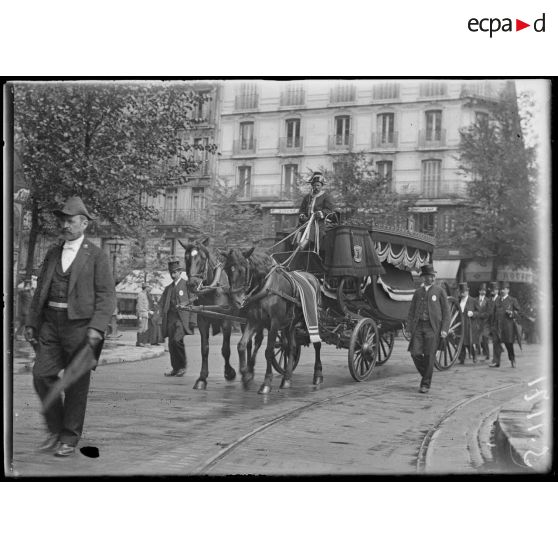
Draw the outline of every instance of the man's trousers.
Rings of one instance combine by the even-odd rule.
[[[432,328],[429,322],[420,320],[417,325],[411,341],[411,355],[416,366],[422,378],[420,386],[430,388],[433,372],[436,352],[438,344],[438,339],[436,334]]]
[[[187,365],[187,361],[184,340],[186,333],[180,317],[176,311],[170,310],[167,316],[167,322],[169,345],[169,349],[171,364],[173,371],[177,371],[181,369],[185,369]]]

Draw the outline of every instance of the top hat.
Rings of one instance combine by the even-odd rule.
[[[491,282],[490,285],[491,290],[494,292],[494,291],[498,291],[500,287],[498,282]]]
[[[466,282],[461,282],[463,283],[459,283],[458,288],[459,292],[462,293],[469,290],[469,288]]]
[[[318,171],[314,172],[311,177],[308,181],[311,184],[315,183],[313,182],[318,182],[323,185],[325,184],[325,179],[322,173]]]
[[[486,283],[481,283],[480,287],[479,288],[479,292],[480,292],[484,290],[485,291],[487,290],[486,285]]]
[[[421,267],[421,276],[424,275],[434,275],[437,273],[434,269],[433,265],[429,264],[427,264]]]
[[[62,209],[58,209],[53,211],[54,215],[58,217],[70,216],[83,215],[91,220],[95,219],[87,210],[83,202],[79,196],[73,196],[67,199]]]
[[[510,287],[510,286],[509,282],[505,281],[504,280],[501,284],[501,289],[505,288],[509,289]]]
[[[180,258],[176,257],[177,256],[172,256],[171,258],[170,256],[168,263],[168,267],[169,273],[171,273],[175,271],[182,271],[184,270],[182,266]]]

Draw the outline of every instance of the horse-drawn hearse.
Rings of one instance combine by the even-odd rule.
[[[198,323],[202,340],[202,372],[194,387],[204,389],[207,383],[207,359],[209,326],[222,327],[224,335],[222,353],[225,359],[225,378],[232,379],[235,373],[229,363],[230,322],[236,321],[242,324],[243,334],[238,346],[240,367],[243,381],[247,383],[253,378],[256,354],[263,340],[264,330],[268,330],[266,354],[267,366],[265,378],[259,393],[267,393],[271,390],[272,369],[283,375],[281,387],[290,387],[292,373],[298,363],[302,347],[313,343],[315,349],[314,384],[323,382],[320,349],[322,341],[347,350],[350,375],[359,383],[373,376],[377,366],[384,364],[391,356],[397,332],[403,330],[416,284],[413,273],[431,261],[435,240],[424,234],[383,227],[363,227],[336,225],[326,232],[319,250],[308,248],[308,243],[300,242],[299,230],[280,240],[268,253],[252,248],[245,250],[234,249],[218,254],[209,248],[207,240],[184,244],[187,275],[196,286],[197,301],[187,309],[198,313]],[[440,370],[450,368],[458,358],[462,343],[462,317],[458,301],[449,296],[451,319],[448,335],[436,354],[435,366]],[[299,229],[306,230],[313,224],[311,219]]]

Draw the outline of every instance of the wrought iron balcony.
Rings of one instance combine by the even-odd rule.
[[[468,185],[466,181],[453,179],[449,180],[440,178],[427,180],[407,181],[399,180],[395,183],[395,187],[394,191],[403,196],[410,195],[419,195],[428,198],[445,198],[449,197],[464,198],[468,198]]]
[[[384,132],[379,131],[372,134],[372,148],[379,149],[395,149],[398,145],[398,131]]]
[[[252,93],[248,94],[240,95],[235,96],[235,110],[249,110],[258,108],[259,96],[257,93]]]
[[[302,89],[294,89],[290,90],[288,89],[281,92],[280,97],[280,106],[284,107],[287,106],[300,106],[305,104],[305,91]]]
[[[418,148],[424,148],[429,149],[433,148],[446,147],[446,129],[440,129],[438,130],[420,130],[419,133]]]
[[[241,139],[233,141],[233,155],[237,155],[254,154],[256,151],[256,141],[253,137],[248,139]]]
[[[333,135],[328,137],[328,149],[331,151],[347,151],[353,148],[353,134],[346,134],[344,135]]]
[[[330,92],[330,103],[346,103],[355,102],[356,98],[356,86],[351,84],[344,85],[339,85],[332,88]]]
[[[207,221],[210,217],[210,211],[207,209],[164,209],[159,212],[159,223],[166,225],[188,225],[186,224],[200,225]]]
[[[300,135],[295,137],[283,137],[279,139],[279,153],[297,153],[302,151],[303,139]]]

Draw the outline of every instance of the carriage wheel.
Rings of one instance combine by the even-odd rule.
[[[288,352],[288,340],[286,335],[281,329],[276,338],[274,351],[271,363],[273,367],[279,374],[284,375],[286,371],[286,360]],[[301,352],[301,346],[297,344],[295,352],[292,370],[294,371],[299,361]]]
[[[377,362],[376,363],[378,366],[384,364],[389,358],[393,350],[395,340],[395,336],[393,331],[382,331],[379,336],[379,342]]]
[[[378,355],[379,338],[378,329],[375,322],[370,318],[364,318],[358,321],[352,333],[349,344],[348,359],[349,368],[351,375],[355,381],[361,382],[367,379],[373,374]]]
[[[462,313],[458,302],[454,297],[449,297],[448,301],[450,308],[450,324],[448,334],[446,338],[441,345],[442,348],[438,350],[436,354],[435,365],[438,370],[445,370],[450,368],[456,361],[461,351],[463,340],[463,322]]]

